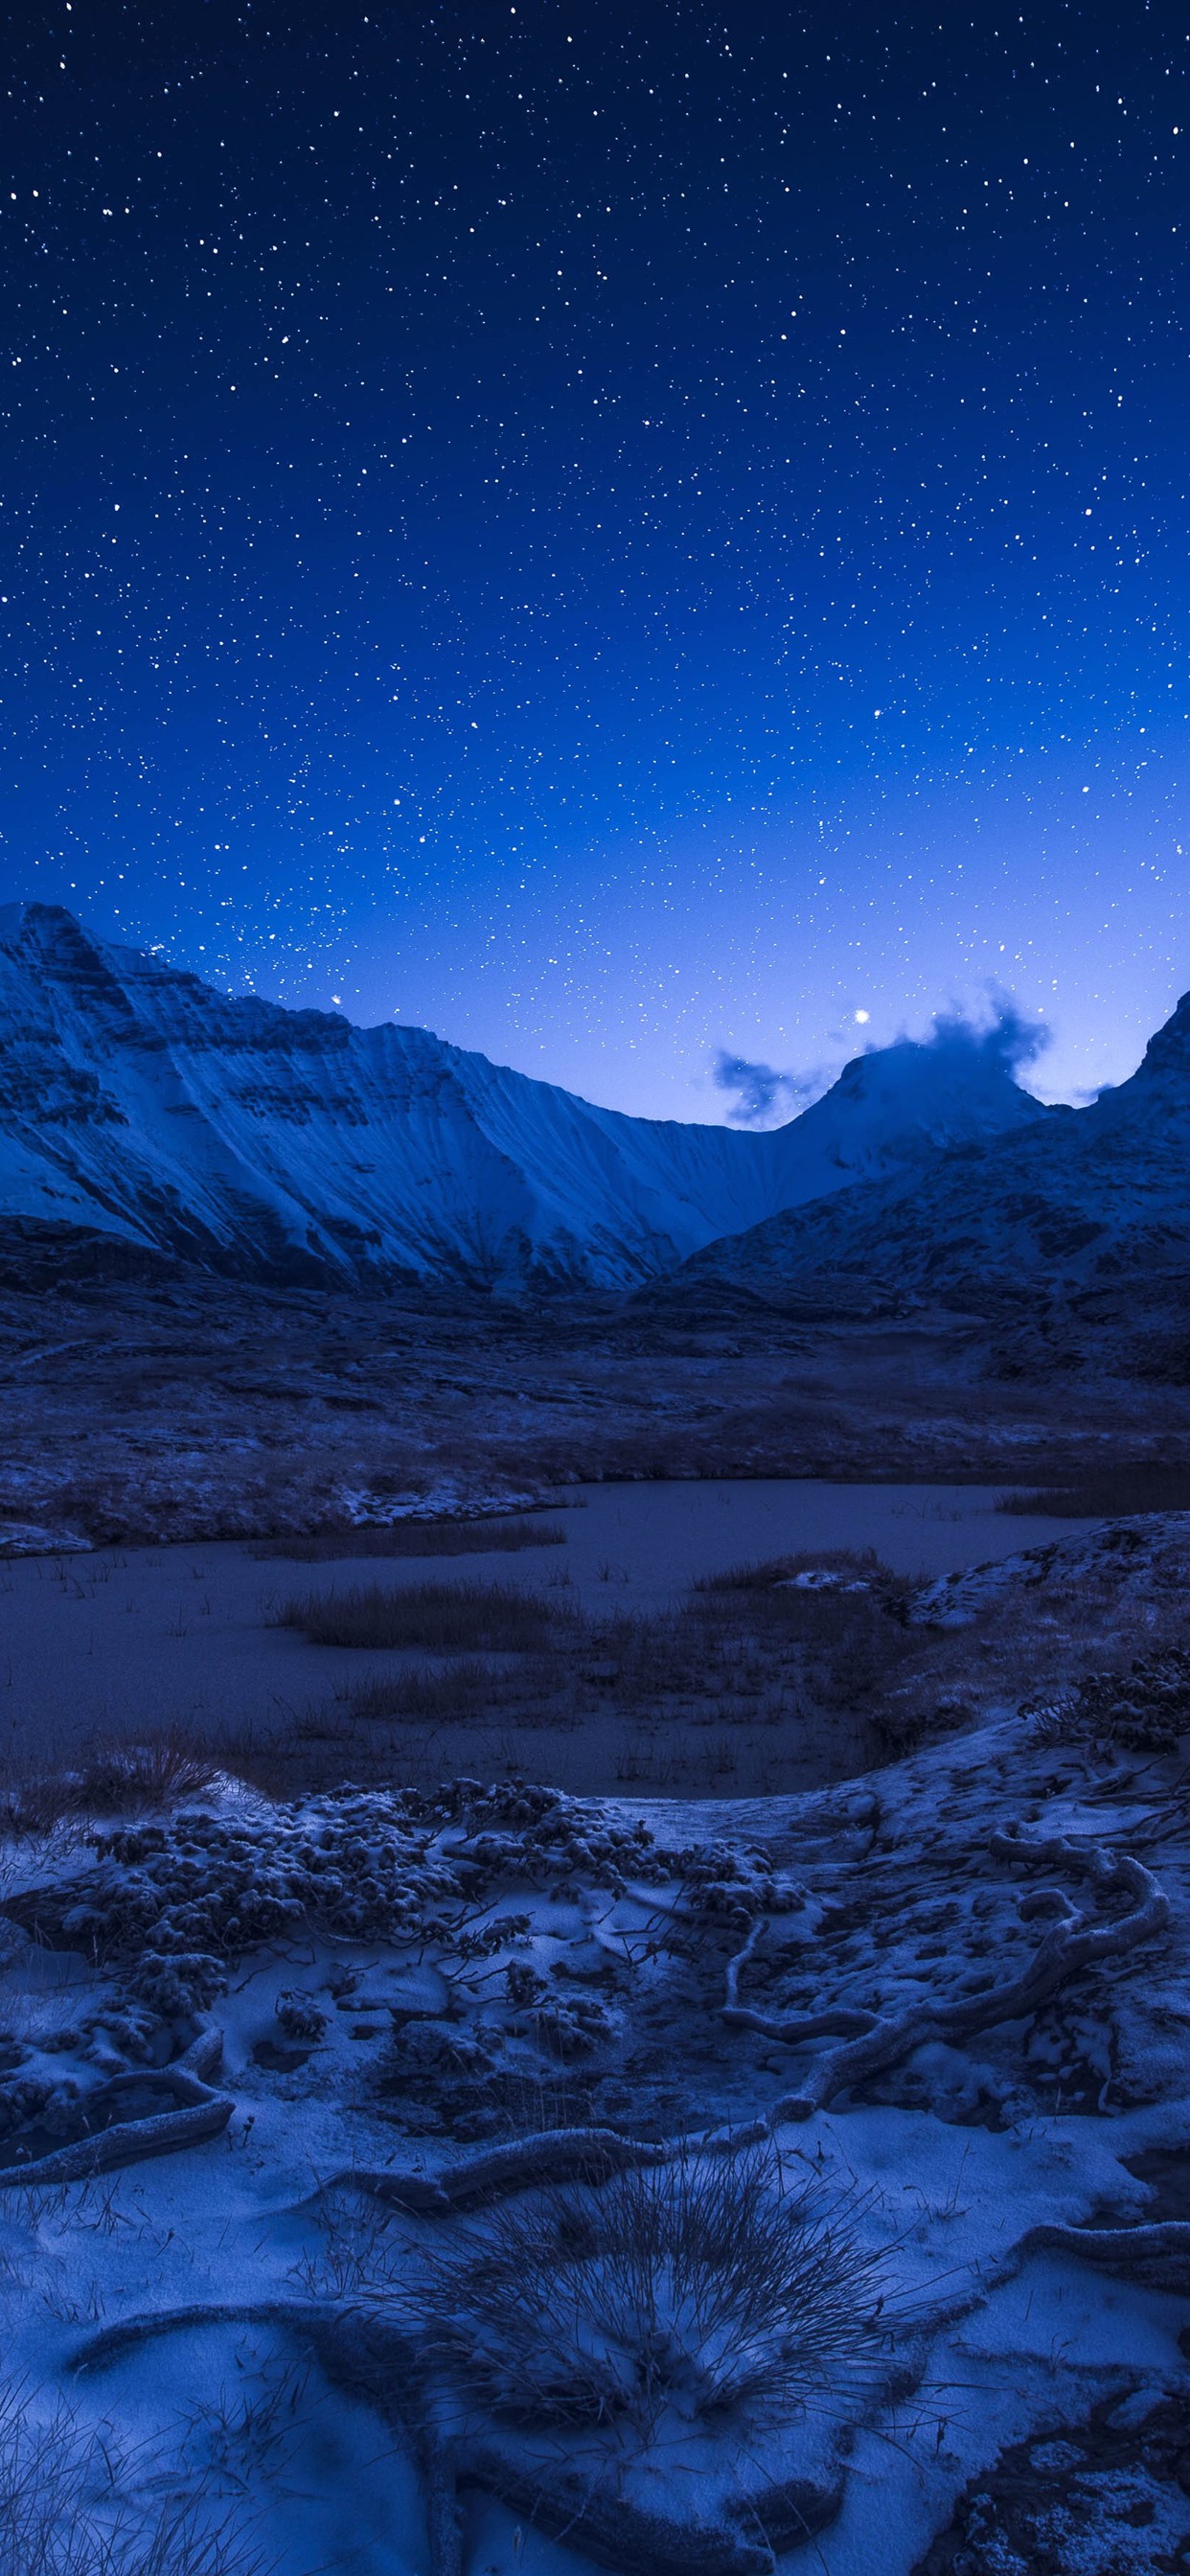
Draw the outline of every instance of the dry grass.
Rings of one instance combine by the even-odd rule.
[[[293,1596],[274,1610],[269,1624],[300,1629],[313,1644],[366,1649],[410,1649],[433,1654],[529,1652],[577,1623],[577,1613],[512,1586],[486,1586],[476,1583],[429,1582],[392,1591],[377,1585],[352,1587],[338,1594]]]
[[[141,1744],[104,1740],[85,1748],[74,1764],[20,1769],[10,1763],[0,1784],[0,1830],[15,1836],[43,1836],[69,1821],[116,1814],[134,1815],[175,1806],[208,1790],[220,1767],[212,1751],[197,1739],[172,1729]]]
[[[404,1521],[384,1526],[326,1529],[307,1535],[281,1536],[254,1543],[248,1551],[255,1560],[266,1561],[281,1559],[296,1563],[319,1563],[350,1560],[467,1556],[487,1552],[515,1552],[530,1548],[565,1544],[567,1533],[560,1523],[541,1518],[506,1520],[477,1520]]]
[[[696,1595],[716,1595],[728,1592],[763,1593],[802,1574],[829,1575],[838,1579],[839,1584],[862,1581],[879,1589],[886,1597],[890,1589],[906,1590],[911,1587],[900,1582],[871,1548],[857,1550],[840,1548],[788,1553],[774,1558],[741,1564],[696,1579],[692,1588]]]
[[[27,2385],[0,2383],[0,2576],[268,2576],[264,2560],[246,2547],[230,2519],[213,2528],[190,2502],[173,2500],[141,2510],[120,2491],[126,2467],[116,2452],[109,2427],[93,2432],[64,2404],[43,2415]],[[128,2482],[136,2490],[155,2483],[145,2472],[162,2464],[139,2459]]]
[[[273,1795],[296,1795],[345,1783],[430,1785],[460,1770],[491,1779],[519,1771],[585,1795],[621,1788],[684,1796],[769,1795],[848,1777],[1000,1708],[1038,1700],[1182,1643],[1190,1532],[1154,1585],[1136,1590],[1127,1553],[1067,1578],[1059,1562],[1043,1586],[992,1596],[970,1627],[938,1631],[906,1623],[906,1583],[867,1552],[804,1553],[731,1569],[696,1584],[670,1611],[630,1613],[584,1613],[568,1586],[528,1590],[464,1581],[357,1587],[294,1599],[280,1612],[320,1637],[393,1653],[391,1662],[250,1729],[234,1725],[167,1735],[141,1746],[93,1746],[66,1766],[0,1774],[0,1832],[32,1834],[110,1812],[174,1805],[199,1796],[221,1770]],[[798,1574],[834,1578],[799,1587]]]
[[[872,1551],[836,1550],[794,1554],[704,1580],[695,1587],[691,1604],[721,1662],[750,1647],[754,1663],[777,1667],[783,1684],[793,1681],[803,1699],[825,1711],[866,1710],[887,1687],[901,1666],[921,1653],[920,1643],[903,1626],[902,1613],[912,1585],[892,1573]],[[798,1576],[815,1577],[815,1586],[800,1587]]]
[[[618,2425],[648,2440],[668,2414],[683,2423],[721,2419],[744,2406],[783,2413],[865,2375],[887,2335],[881,2263],[860,2245],[851,2216],[813,2186],[790,2193],[775,2155],[758,2152],[751,2157],[629,2171],[600,2187],[545,2192],[495,2209],[448,2252],[424,2257],[417,2305],[437,2355],[487,2408],[525,2424]]]
[[[452,1659],[441,1669],[416,1669],[388,1675],[377,1675],[350,1688],[338,1703],[351,1720],[369,1724],[393,1722],[424,1726],[470,1723],[485,1717],[497,1701],[501,1678],[496,1667],[480,1659]]]
[[[321,1643],[401,1650],[425,1659],[338,1691],[335,1707],[297,1727],[324,1780],[328,1760],[341,1759],[346,1776],[425,1777],[449,1760],[541,1771],[540,1731],[565,1732],[575,1740],[549,1764],[568,1784],[596,1790],[617,1782],[714,1795],[746,1784],[775,1788],[844,1772],[878,1756],[875,1706],[904,1659],[931,1651],[897,1616],[905,1589],[875,1557],[836,1552],[828,1559],[789,1557],[696,1585],[672,1611],[591,1616],[552,1586],[545,1594],[470,1583],[430,1583],[391,1592],[377,1586],[293,1598],[272,1614]],[[838,1579],[836,1588],[800,1589],[790,1580],[805,1564]]]
[[[1015,1491],[1001,1496],[994,1507],[999,1513],[1052,1515],[1099,1520],[1153,1512],[1190,1511],[1190,1468],[1153,1462],[1089,1473],[1075,1481]]]

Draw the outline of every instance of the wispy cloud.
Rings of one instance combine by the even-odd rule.
[[[727,1113],[732,1123],[762,1128],[785,1122],[820,1096],[833,1077],[828,1069],[797,1074],[720,1049],[712,1072],[716,1087],[738,1095]]]

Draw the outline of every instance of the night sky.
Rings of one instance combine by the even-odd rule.
[[[1126,1072],[1190,978],[1188,551],[1190,39],[1170,7],[713,7],[663,0],[305,7],[62,3],[24,15],[11,42],[1,275],[3,432],[0,897],[63,901],[94,926],[242,990],[418,1024],[618,1106],[690,1118],[730,1114],[715,1058],[737,1056],[745,1096],[787,1111],[799,1094],[748,1075],[756,1061],[802,1078],[997,986],[1055,1037],[1029,1079],[1065,1096]]]

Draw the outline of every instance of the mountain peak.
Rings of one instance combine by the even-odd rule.
[[[846,1064],[837,1080],[848,1096],[901,1102],[907,1111],[939,1109],[990,1129],[1045,1114],[1043,1105],[1021,1087],[1015,1072],[1016,1059],[1000,1025],[983,1031],[958,1021],[941,1021],[934,1035],[924,1040],[898,1038],[885,1048],[870,1048]]]
[[[12,947],[31,932],[49,930],[71,934],[83,940],[88,937],[75,917],[63,906],[28,902],[0,906],[0,946]]]
[[[1190,992],[1179,999],[1171,1016],[1150,1038],[1140,1065],[1130,1079],[1131,1083],[1142,1084],[1156,1078],[1163,1079],[1172,1076],[1182,1084],[1190,1083]]]

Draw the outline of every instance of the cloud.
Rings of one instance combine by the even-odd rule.
[[[713,1080],[718,1088],[739,1095],[727,1112],[730,1122],[759,1128],[784,1122],[818,1098],[833,1077],[822,1069],[803,1074],[777,1068],[720,1049],[713,1068]]]
[[[1026,1018],[1008,993],[989,985],[985,1012],[976,1014],[956,1004],[934,1015],[931,1032],[920,1040],[903,1033],[885,1045],[868,1038],[860,1051],[867,1056],[887,1051],[888,1047],[916,1046],[953,1060],[977,1058],[1000,1065],[1018,1079],[1052,1041],[1046,1022]],[[839,1063],[800,1073],[719,1049],[712,1075],[717,1088],[737,1095],[727,1114],[732,1124],[762,1129],[784,1123],[817,1100],[838,1076]],[[852,1040],[852,1028],[836,1033],[845,1045]],[[865,1012],[854,1014],[854,1020],[869,1018]]]
[[[976,1054],[998,1061],[1014,1074],[1033,1063],[1051,1042],[1051,1032],[1044,1020],[1027,1019],[1010,996],[995,986],[989,987],[987,1015],[977,1017],[957,1006],[934,1015],[933,1034],[924,1042],[932,1051]]]

